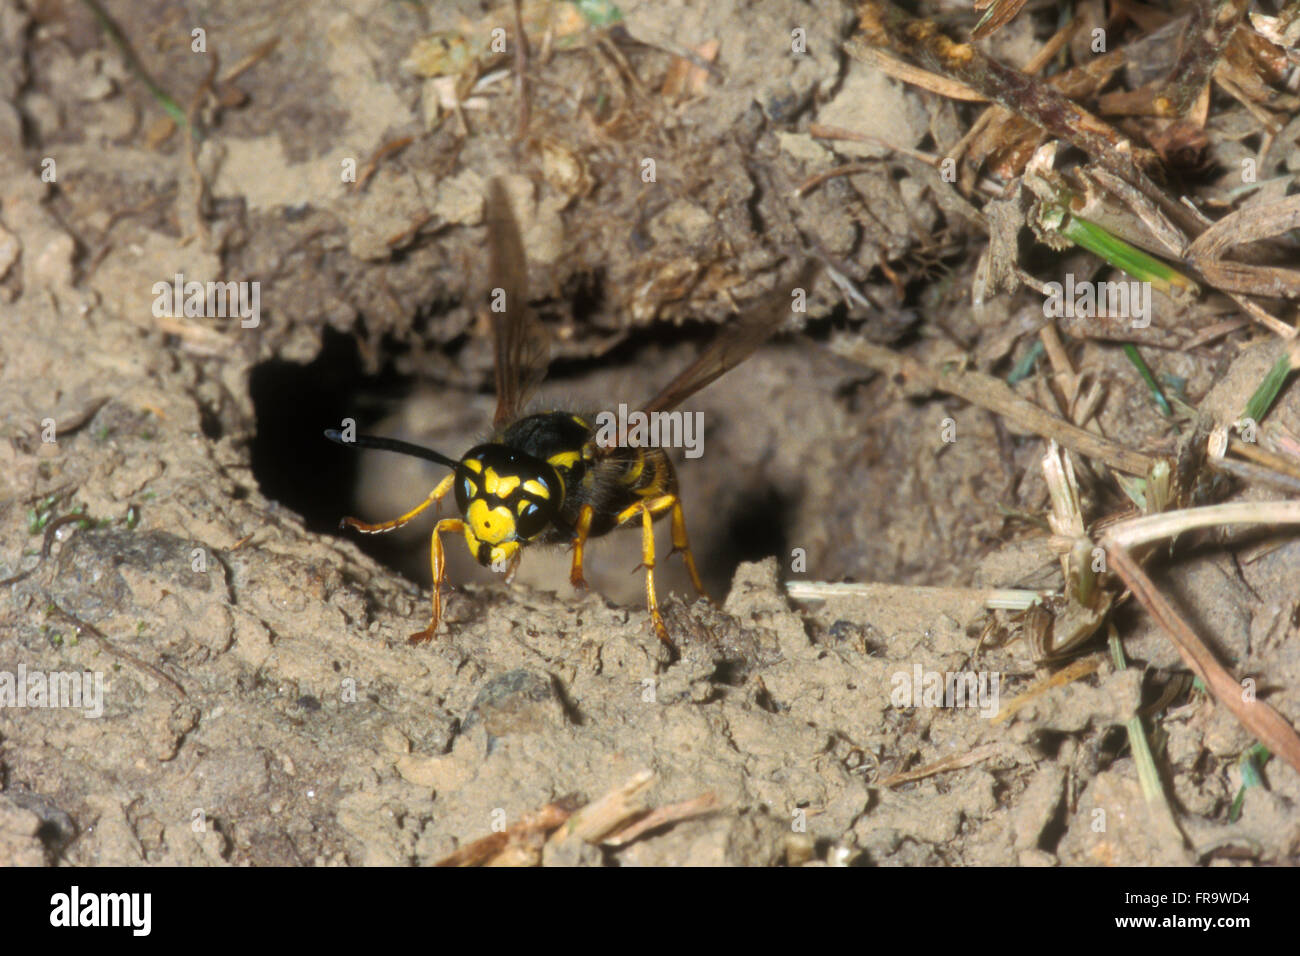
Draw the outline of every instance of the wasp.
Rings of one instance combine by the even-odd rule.
[[[528,307],[527,265],[518,226],[501,180],[493,179],[489,186],[485,212],[488,236],[496,405],[491,436],[456,460],[434,450],[395,439],[363,435],[346,439],[337,429],[324,432],[330,440],[355,447],[398,452],[438,463],[451,469],[422,502],[393,520],[372,524],[347,516],[340,526],[371,535],[402,527],[452,494],[461,517],[444,517],[435,524],[431,538],[432,608],[428,627],[409,636],[411,644],[431,640],[441,620],[445,556],[442,534],[461,535],[475,560],[513,577],[525,546],[567,544],[572,546],[571,584],[585,588],[583,566],[586,543],[624,525],[640,522],[647,605],[656,635],[670,648],[674,647],[659,610],[654,577],[656,561],[653,521],[670,514],[673,553],[680,553],[696,592],[705,594],[690,546],[674,467],[661,447],[631,447],[622,434],[616,442],[598,442],[593,415],[554,410],[524,414],[525,403],[544,375],[549,359],[549,335]],[[647,413],[669,411],[748,357],[791,312],[791,295],[775,292],[731,324],[687,368],[641,408]],[[810,279],[812,269],[806,265],[799,281]]]

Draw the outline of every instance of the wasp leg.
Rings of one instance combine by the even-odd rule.
[[[670,554],[680,552],[693,585],[699,595],[708,598],[698,573],[693,555],[689,545],[686,529],[683,507],[679,499],[675,499],[672,508],[671,524],[673,548]]]
[[[571,585],[576,588],[583,589],[587,587],[583,572],[583,561],[584,549],[589,533],[594,513],[593,507],[589,505],[583,505],[580,511],[578,520],[576,524],[573,546],[573,559],[570,577]]]
[[[653,530],[653,520],[655,516],[673,507],[678,501],[677,496],[669,494],[634,504],[623,510],[615,519],[619,525],[641,513],[643,521],[642,564],[646,571],[646,590],[648,607],[656,634],[663,643],[672,650],[676,650],[659,611],[654,580],[655,556],[655,546]]]
[[[393,520],[374,524],[368,524],[351,517],[347,517],[342,520],[341,526],[350,527],[365,533],[381,533],[396,529],[408,523],[432,505],[439,502],[451,489],[454,479],[454,473],[444,477],[423,502],[405,514]]]
[[[440,520],[435,526],[431,536],[431,564],[433,580],[431,604],[431,618],[429,626],[425,630],[412,634],[408,639],[411,644],[419,644],[432,639],[440,622],[442,608],[441,589],[445,574],[445,554],[440,535],[445,532],[463,533],[465,528],[464,522],[459,519],[448,518]]]

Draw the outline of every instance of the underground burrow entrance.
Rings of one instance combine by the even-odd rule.
[[[264,495],[301,515],[309,531],[348,538],[377,561],[425,588],[429,587],[428,538],[435,519],[426,513],[398,532],[370,536],[339,528],[339,519],[350,514],[370,522],[391,519],[419,503],[447,470],[441,466],[386,452],[347,450],[325,439],[322,432],[354,418],[358,433],[386,434],[425,445],[456,459],[489,433],[495,399],[492,393],[442,385],[393,371],[400,346],[380,360],[381,373],[367,375],[354,337],[326,328],[317,357],[307,364],[271,359],[254,368],[249,382],[256,415],[256,434],[250,450],[254,475]],[[788,553],[791,494],[750,469],[740,469],[722,453],[685,461],[680,450],[674,453],[694,552],[710,597],[724,599],[738,563]],[[538,394],[538,405],[582,411],[644,401],[708,343],[714,328],[670,329],[636,336],[598,359],[554,361]],[[618,529],[590,544],[587,579],[598,592],[623,605],[640,606],[643,599],[639,531]],[[539,589],[568,594],[568,549],[536,546],[525,550],[519,579]],[[500,582],[470,559],[463,542],[446,536],[449,584]],[[679,557],[672,557],[661,576],[660,594],[694,598]],[[668,520],[655,523],[662,563],[670,548]],[[455,514],[455,503],[448,497],[443,515]]]

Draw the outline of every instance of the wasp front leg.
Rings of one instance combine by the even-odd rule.
[[[427,629],[410,636],[411,643],[420,643],[433,637],[441,616],[441,583],[445,574],[445,557],[439,534],[444,531],[463,531],[463,523],[458,519],[444,519],[436,525],[432,535],[431,560],[434,581],[433,588],[431,623]],[[454,473],[445,477],[430,493],[425,501],[396,519],[374,524],[365,523],[350,517],[342,519],[341,525],[369,534],[386,532],[403,526],[437,503],[453,489]]]
[[[465,525],[462,520],[453,518],[441,519],[434,528],[431,537],[431,566],[433,579],[431,603],[431,618],[429,626],[424,630],[410,635],[408,639],[410,644],[420,644],[432,639],[440,622],[442,609],[441,592],[446,569],[445,552],[440,535],[445,532],[465,533]]]
[[[363,533],[383,533],[403,526],[421,514],[431,506],[439,503],[451,490],[454,479],[454,473],[447,476],[434,488],[423,502],[408,512],[397,518],[384,522],[372,524],[365,523],[351,517],[346,517],[340,522],[340,527],[351,527]]]

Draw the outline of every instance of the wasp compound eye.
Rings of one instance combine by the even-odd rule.
[[[542,532],[551,522],[551,511],[549,506],[544,506],[527,499],[522,499],[519,505],[517,528],[519,536],[526,539],[533,538]]]

